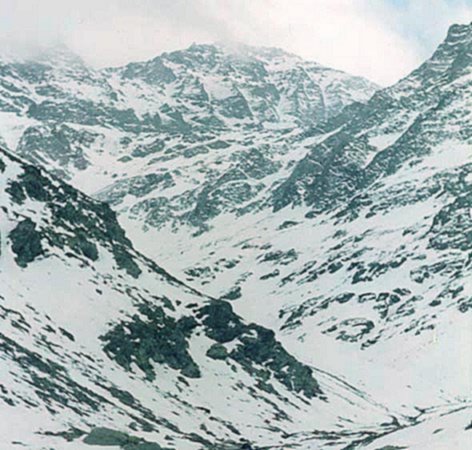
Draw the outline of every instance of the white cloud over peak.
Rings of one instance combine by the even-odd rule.
[[[232,40],[254,45],[276,46],[326,65],[364,76],[382,84],[392,83],[409,72],[431,53],[444,36],[449,25],[455,22],[469,22],[472,18],[472,0],[222,0],[40,0],[0,0],[0,37],[11,42],[43,43],[61,39],[87,61],[97,66],[119,65],[131,61],[151,58],[162,52],[186,47],[193,42],[206,43],[222,40]]]

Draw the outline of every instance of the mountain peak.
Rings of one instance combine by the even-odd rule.
[[[461,24],[459,23],[453,24],[449,27],[448,32],[448,36],[451,35],[456,35],[461,34],[472,33],[472,22],[471,22],[467,24]]]
[[[468,24],[454,24],[449,27],[446,37],[442,44],[437,49],[433,56],[437,54],[442,55],[447,49],[451,54],[455,54],[458,52],[457,48],[462,48],[465,46],[470,46],[472,42],[472,23]]]
[[[436,49],[430,58],[425,61],[417,68],[398,82],[382,91],[394,97],[403,97],[410,94],[415,90],[417,94],[417,98],[420,91],[426,92],[432,90],[439,93],[442,86],[453,82],[463,76],[471,72],[472,68],[472,23],[470,24],[455,24],[449,27],[447,34],[444,39]],[[430,96],[425,96],[424,98],[435,98]]]
[[[10,45],[6,44],[2,46],[2,50],[1,54],[3,62],[10,62],[25,63],[32,62],[43,63],[48,65],[65,67],[70,66],[85,66],[82,58],[63,42],[55,42],[48,44],[28,45],[14,44]]]
[[[294,58],[302,61],[302,58],[281,48],[277,47],[262,46],[252,45],[236,41],[225,40],[227,41],[218,41],[214,43],[214,46],[228,53],[238,55],[266,57],[277,57]]]

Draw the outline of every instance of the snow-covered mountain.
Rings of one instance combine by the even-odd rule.
[[[127,449],[248,448],[271,445],[286,446],[317,428],[311,439],[330,442],[337,448],[375,433],[382,434],[409,422],[404,418],[391,416],[389,411],[346,383],[301,363],[287,352],[268,329],[246,322],[234,313],[229,303],[207,297],[178,281],[157,265],[134,250],[109,207],[91,199],[34,166],[26,165],[3,150],[0,155],[1,212],[0,309],[0,405],[1,427],[0,448],[63,449],[88,448],[88,444],[120,446]]]
[[[109,208],[4,152],[3,181],[9,195],[3,198],[1,295],[9,302],[2,320],[11,324],[4,340],[8,379],[26,398],[35,397],[37,408],[19,401],[18,415],[32,414],[24,429],[8,427],[10,443],[26,433],[29,446],[47,444],[57,434],[64,448],[80,448],[93,433],[111,433],[96,426],[127,432],[121,447],[134,449],[131,435],[176,450],[185,448],[422,449],[469,448],[471,443],[472,393],[472,302],[472,24],[451,26],[445,41],[428,61],[395,85],[382,90],[371,83],[276,50],[224,45],[198,45],[125,67],[94,71],[64,48],[49,50],[31,62],[5,58],[0,66],[0,135],[6,148],[111,205],[135,247],[155,262],[135,251]],[[29,353],[58,365],[67,378],[52,388],[36,370]],[[12,393],[0,389],[6,398],[5,415],[11,412]],[[71,396],[50,399],[50,391],[71,391]],[[106,406],[94,410],[84,397]],[[168,350],[156,352],[156,342]]]
[[[339,113],[343,107],[355,101],[366,101],[376,89],[375,85],[362,78],[353,76],[306,61],[277,49],[221,45],[194,45],[185,50],[167,53],[147,62],[130,64],[124,67],[97,71],[88,67],[65,47],[46,49],[32,60],[19,60],[3,57],[0,66],[0,108],[2,113],[2,134],[11,150],[30,153],[40,150],[38,139],[46,144],[50,164],[56,160],[69,176],[91,163],[87,150],[91,147],[95,152],[106,139],[117,139],[116,151],[127,149],[136,159],[159,151],[163,148],[179,150],[178,144],[202,143],[228,129],[259,129],[275,127],[289,128],[298,125],[311,125]],[[161,138],[156,144],[149,139],[157,134]],[[13,119],[12,115],[22,117],[23,121]],[[67,144],[71,147],[68,153],[63,147]],[[38,158],[46,158],[40,151]],[[11,128],[8,118],[14,122]],[[104,147],[109,150],[110,142]]]
[[[432,57],[410,75],[392,87],[378,91],[366,105],[354,104],[305,138],[307,151],[284,180],[277,179],[259,203],[264,206],[251,215],[235,210],[210,222],[211,231],[189,240],[191,228],[183,227],[176,234],[162,229],[158,234],[165,237],[166,247],[147,245],[148,252],[160,257],[160,261],[194,285],[214,295],[233,300],[235,308],[245,317],[258,318],[271,328],[276,329],[293,351],[306,358],[308,348],[324,356],[323,367],[331,372],[344,373],[348,371],[353,382],[368,384],[374,391],[378,367],[391,371],[395,389],[379,384],[377,393],[387,401],[390,395],[396,404],[422,406],[435,402],[471,399],[471,359],[464,356],[472,345],[470,309],[472,269],[470,263],[471,239],[472,151],[472,67],[470,63],[472,25],[452,26],[446,39]],[[155,233],[133,226],[133,215],[125,212],[125,223],[139,245]],[[354,368],[345,364],[355,354]]]
[[[286,154],[270,143],[260,164],[224,168],[215,183],[203,185],[196,205],[177,228],[159,223],[157,210],[167,216],[166,188],[148,195],[144,201],[127,194],[120,203],[108,189],[101,192],[102,198],[108,197],[122,213],[122,221],[138,246],[198,289],[233,302],[234,308],[243,316],[275,330],[284,344],[305,363],[314,363],[331,373],[347,376],[351,382],[368,390],[390,407],[412,414],[414,409],[457,404],[470,407],[472,387],[471,328],[472,267],[470,262],[472,218],[472,73],[471,56],[472,25],[450,27],[447,38],[430,59],[396,85],[376,92],[366,104],[351,104],[339,116],[313,126],[310,130],[294,130],[278,140],[279,146],[287,146]],[[256,196],[243,196],[255,177],[262,186]],[[151,245],[160,236],[166,243]],[[244,200],[236,206],[229,199]],[[194,175],[191,167],[185,177]],[[386,372],[391,382],[385,385]],[[414,439],[406,447],[414,448]]]

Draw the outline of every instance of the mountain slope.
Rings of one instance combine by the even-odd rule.
[[[1,446],[9,447],[20,446],[37,450],[55,445],[65,448],[87,448],[88,444],[105,442],[145,449],[145,442],[154,443],[155,448],[248,448],[249,443],[268,446],[291,445],[289,433],[311,429],[313,422],[332,433],[330,440],[339,447],[368,430],[392,430],[397,426],[386,409],[376,404],[362,393],[323,374],[319,383],[314,371],[291,356],[276,340],[272,331],[243,321],[226,302],[210,299],[189,288],[134,250],[108,206],[94,201],[44,172],[2,151],[0,155],[1,204],[0,311],[1,328],[0,337],[0,413],[2,420]]]
[[[394,86],[377,92],[365,105],[350,105],[338,116],[298,136],[300,153],[307,152],[288,170],[285,180],[275,177],[259,199],[259,207],[244,215],[233,209],[209,221],[208,231],[189,239],[193,228],[185,224],[178,229],[162,228],[157,232],[142,226],[131,210],[123,210],[121,219],[136,243],[192,285],[232,302],[236,311],[252,321],[256,318],[276,333],[285,345],[304,362],[310,363],[317,354],[316,365],[330,372],[348,377],[350,382],[363,387],[390,406],[413,415],[417,408],[469,408],[472,370],[468,350],[472,346],[470,304],[472,292],[471,238],[472,152],[472,67],[470,63],[472,25],[452,26],[445,41],[428,61]],[[151,247],[153,236],[164,238],[165,246]],[[291,143],[289,136],[281,142]]]
[[[285,167],[278,159],[296,159],[297,155],[290,152],[291,146],[281,142],[294,131],[298,132],[340,112],[342,108],[353,101],[366,101],[378,87],[366,80],[312,63],[277,49],[218,45],[193,45],[188,49],[164,54],[150,61],[130,64],[121,68],[94,71],[64,48],[50,49],[34,61],[4,61],[0,66],[0,135],[10,149],[31,162],[46,167],[89,194],[102,190],[100,195],[121,209],[129,208],[149,226],[192,224],[198,229],[206,229],[208,220],[225,210],[239,208],[254,200],[267,185],[267,177],[274,176]],[[128,194],[135,198],[130,206]]]
[[[453,26],[449,31],[447,38],[430,59],[410,75],[392,87],[377,92],[368,103],[344,118],[340,130],[311,151],[297,165],[288,179],[274,193],[274,208],[278,209],[291,204],[297,204],[303,201],[308,205],[314,205],[316,211],[324,210],[352,197],[384,176],[395,173],[406,161],[424,157],[441,144],[452,146],[456,140],[459,145],[466,146],[470,144],[469,116],[470,88],[470,70],[471,26]]]

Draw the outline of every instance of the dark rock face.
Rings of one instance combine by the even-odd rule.
[[[242,295],[241,293],[241,289],[239,286],[235,286],[223,296],[220,298],[223,300],[228,300],[230,301],[239,299]]]
[[[202,229],[206,228],[209,221],[223,212],[233,210],[250,201],[255,198],[261,188],[255,182],[276,172],[279,167],[278,163],[272,161],[271,159],[264,156],[263,152],[257,149],[253,149],[234,156],[234,162],[229,169],[220,175],[214,182],[204,185],[197,193],[192,211],[183,215],[181,220]]]
[[[45,253],[41,242],[41,233],[36,228],[36,224],[29,219],[25,219],[17,224],[17,226],[10,232],[9,237],[12,249],[16,256],[15,260],[20,267],[25,267],[39,256]]]
[[[289,389],[310,398],[323,396],[310,368],[302,364],[286,352],[280,343],[276,340],[273,332],[254,324],[245,324],[233,311],[228,302],[215,301],[197,310],[196,318],[185,316],[176,320],[167,315],[163,308],[143,304],[138,309],[145,319],[135,315],[129,320],[117,324],[101,338],[104,343],[104,351],[119,364],[129,370],[132,362],[141,368],[150,381],[156,377],[151,363],[163,364],[179,372],[184,376],[190,378],[198,378],[202,376],[200,369],[190,355],[188,341],[194,331],[201,330],[211,339],[216,341],[208,350],[206,354],[211,359],[236,362],[257,380],[260,387],[269,392],[275,392],[269,380],[272,375]],[[231,352],[224,346],[230,342],[237,345]]]
[[[30,127],[26,129],[21,138],[16,150],[17,154],[35,164],[44,165],[45,161],[50,160],[55,161],[62,169],[56,170],[56,174],[64,178],[68,178],[68,171],[72,169],[80,170],[84,170],[89,167],[90,163],[84,153],[83,147],[91,145],[97,137],[93,133],[84,131],[77,131],[65,125],[58,125],[50,128],[46,127]]]
[[[209,349],[206,354],[209,357],[213,359],[220,360],[224,360],[228,357],[228,353],[226,349],[223,345],[219,344],[213,344]]]
[[[472,249],[472,216],[470,212],[472,209],[472,185],[469,192],[456,198],[454,202],[444,207],[435,217],[430,232],[430,245],[440,250],[451,249],[457,249],[465,251]]]
[[[131,436],[126,433],[103,427],[98,427],[91,430],[89,434],[83,439],[84,443],[91,446],[118,447],[124,450],[166,450],[158,444],[147,442],[143,439]]]
[[[323,396],[310,368],[302,364],[286,352],[280,343],[276,341],[274,332],[254,324],[245,325],[241,320],[232,310],[231,306],[226,302],[216,301],[204,307],[199,312],[199,317],[205,327],[206,334],[221,345],[231,342],[237,342],[237,347],[228,353],[228,357],[239,363],[246,370],[258,378],[261,386],[268,391],[274,390],[267,381],[271,374],[289,389],[302,394],[309,398]],[[224,354],[220,347],[213,347],[208,356],[213,357],[217,356],[222,358]],[[260,365],[264,369],[258,369]]]
[[[171,174],[167,172],[166,173],[160,174],[151,173],[146,175],[133,177],[134,178],[119,181],[106,188],[105,190],[99,193],[98,197],[101,198],[106,199],[109,204],[116,205],[122,202],[127,195],[133,195],[138,198],[146,195],[157,189],[163,190],[171,187],[175,185]]]
[[[18,181],[11,181],[6,191],[12,196],[12,198],[16,203],[21,204],[28,198],[38,201],[43,202],[50,200],[50,196],[47,189],[46,180],[42,175],[40,169],[29,165],[24,167],[23,173],[18,177]]]
[[[106,428],[94,428],[84,439],[84,443],[89,445],[110,446],[119,446],[121,447],[125,445],[130,442],[130,437],[125,433]]]
[[[99,255],[97,247],[94,243],[89,241],[86,234],[78,232],[76,235],[69,240],[69,244],[74,251],[92,261],[97,261]]]
[[[186,317],[176,321],[167,315],[162,308],[145,305],[141,305],[139,309],[140,313],[145,316],[144,320],[136,315],[129,321],[118,324],[101,338],[104,343],[104,351],[119,364],[129,370],[132,362],[136,363],[145,373],[147,378],[152,380],[156,377],[151,362],[166,365],[173,369],[180,371],[182,375],[191,378],[197,378],[201,376],[200,370],[188,352],[188,338],[196,324],[192,318]]]
[[[141,271],[131,252],[132,247],[123,230],[117,222],[116,215],[108,205],[93,200],[35,167],[30,165],[22,165],[22,171],[17,178],[8,182],[6,191],[15,204],[23,205],[27,199],[43,203],[45,208],[51,212],[54,227],[42,227],[40,237],[34,224],[26,224],[12,234],[16,250],[24,253],[22,265],[32,261],[33,255],[37,256],[43,252],[39,252],[39,238],[44,239],[52,246],[69,249],[74,253],[93,261],[97,261],[99,254],[98,245],[102,245],[111,249],[118,267],[136,278],[140,275]],[[20,249],[20,236],[26,236],[25,232],[31,234],[32,243]],[[18,162],[15,158],[9,155],[11,159]],[[63,233],[66,229],[70,233]]]
[[[238,337],[244,330],[244,325],[237,315],[233,311],[230,305],[225,302],[215,302],[202,308],[200,315],[203,319],[203,323],[206,327],[207,333],[211,338],[220,343],[226,343],[231,341]]]

